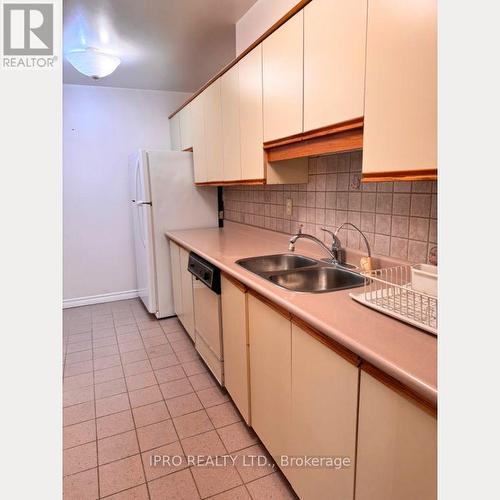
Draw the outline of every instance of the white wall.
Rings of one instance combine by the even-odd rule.
[[[236,54],[238,55],[257,39],[285,14],[298,3],[298,0],[258,0],[240,19],[236,24]]]
[[[131,224],[128,179],[128,155],[138,148],[170,149],[168,115],[190,95],[185,93],[73,85],[64,85],[63,112],[63,200],[64,276],[63,293],[66,305],[77,304],[74,299],[136,290],[135,266]]]

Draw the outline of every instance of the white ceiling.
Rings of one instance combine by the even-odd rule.
[[[96,82],[80,74],[65,59],[64,64],[64,83],[191,92],[196,90],[235,56],[235,23],[257,0],[64,0],[64,51],[89,46],[109,51],[122,58],[122,63],[113,74]]]

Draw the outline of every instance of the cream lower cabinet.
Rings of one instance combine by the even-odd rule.
[[[434,500],[437,496],[437,420],[415,403],[402,396],[362,370],[360,385],[359,420],[357,455],[356,500]]]
[[[354,494],[357,406],[359,371],[358,366],[348,361],[296,325],[292,323],[291,406],[292,438],[289,444],[289,453],[293,456],[328,457],[343,462],[342,467],[298,467],[285,470],[285,474],[301,500],[332,499],[352,499]]]
[[[192,274],[187,270],[188,264],[189,252],[172,241],[170,241],[170,247],[171,269],[174,304],[175,313],[191,338],[194,339],[194,313]]]
[[[244,286],[222,276],[221,281],[222,320],[223,328],[224,374],[225,386],[246,423],[250,425],[250,397],[249,374],[249,358],[247,294]]]
[[[253,428],[271,455],[279,462],[280,456],[288,454],[288,446],[290,441],[291,381],[291,324],[290,320],[252,295],[248,295],[250,362],[251,419]]]

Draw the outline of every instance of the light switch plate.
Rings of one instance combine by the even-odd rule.
[[[293,205],[292,200],[291,198],[287,198],[286,201],[286,214],[287,216],[291,216],[292,215]]]

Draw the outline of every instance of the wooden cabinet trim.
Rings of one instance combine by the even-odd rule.
[[[275,23],[254,42],[239,55],[224,67],[179,107],[168,116],[171,118],[193,100],[215,81],[235,65],[264,40],[283,25],[292,17],[305,7],[305,6],[313,0],[301,0]]]
[[[438,176],[437,169],[431,169],[408,170],[398,171],[377,172],[369,173],[362,173],[362,182],[370,182],[393,181],[402,181],[425,180],[437,180]]]
[[[259,185],[266,184],[266,179],[262,178],[263,179],[249,179],[245,180],[223,181],[219,181],[199,182],[195,182],[195,186],[218,186],[222,185],[225,186],[245,184],[248,185]]]
[[[242,283],[240,282],[230,275],[224,272],[221,272],[222,276],[231,283],[237,288],[241,291],[245,293],[248,291],[248,287]]]
[[[301,319],[292,315],[291,321],[302,330],[320,342],[328,348],[333,351],[347,361],[355,366],[359,366],[361,363],[361,358],[334,340],[328,337],[312,327]]]
[[[275,311],[287,319],[291,321],[292,316],[290,312],[274,303],[274,302],[268,299],[252,289],[248,289],[248,293],[258,300],[262,302]]]
[[[358,127],[347,130],[330,132],[315,136],[310,136],[306,138],[300,137],[291,142],[276,146],[265,146],[267,161],[270,162],[310,156],[322,155],[357,150],[363,148],[363,127]]]
[[[413,403],[430,415],[435,418],[437,418],[437,405],[425,399],[413,390],[368,362],[362,360],[361,365],[361,369],[368,374],[409,401]]]

